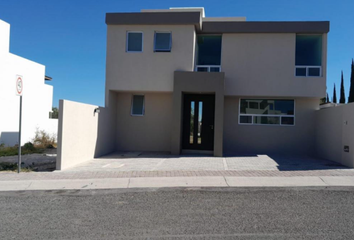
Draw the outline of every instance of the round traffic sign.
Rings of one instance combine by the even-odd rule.
[[[23,84],[22,77],[19,76],[17,79],[16,83],[16,87],[17,93],[18,95],[22,95],[23,88]]]

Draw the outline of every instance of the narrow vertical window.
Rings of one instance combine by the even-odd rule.
[[[144,95],[133,95],[132,99],[131,114],[131,115],[136,116],[143,116],[144,114]]]
[[[143,33],[141,32],[127,32],[127,38],[126,51],[129,52],[142,52],[143,50]]]
[[[191,101],[191,105],[190,118],[190,136],[189,143],[192,144],[194,143],[194,123],[195,107],[195,102],[193,101]]]
[[[171,50],[172,41],[172,37],[170,32],[155,32],[154,50],[156,52],[170,52]]]
[[[202,132],[202,122],[203,106],[203,102],[199,102],[199,106],[198,119],[198,144],[201,144],[202,140],[201,136]]]

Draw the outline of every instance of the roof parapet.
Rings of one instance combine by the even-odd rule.
[[[202,20],[201,13],[197,11],[198,12],[182,11],[184,12],[178,11],[174,11],[170,12],[146,12],[124,13],[106,13],[106,21],[105,21],[107,25],[195,25],[197,31],[200,31],[202,28]]]

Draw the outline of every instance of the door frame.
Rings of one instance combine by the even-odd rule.
[[[182,117],[182,150],[191,150],[206,151],[211,152],[214,150],[214,139],[215,131],[214,127],[215,123],[215,94],[205,93],[206,94],[185,93],[183,94]],[[193,140],[191,145],[190,143],[190,139],[191,107],[190,102],[194,102],[193,129]],[[200,131],[201,134],[200,139],[201,142],[199,144],[199,138],[198,134],[199,126],[198,121],[200,109],[200,102],[203,102],[202,109],[202,123]]]
[[[180,71],[175,71],[174,74],[173,97],[171,133],[171,154],[178,155],[181,153],[182,145],[182,117],[183,95],[185,93],[196,93],[215,94],[215,107],[214,130],[214,147],[213,156],[222,157],[223,155],[224,109],[224,92],[225,80],[224,82],[225,74],[222,72],[202,72]]]

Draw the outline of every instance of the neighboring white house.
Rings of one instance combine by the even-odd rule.
[[[53,86],[45,84],[45,66],[18,56],[9,52],[10,32],[10,24],[0,20],[0,142],[10,146],[18,143],[19,115],[19,103],[20,97],[15,95],[16,91],[15,84],[16,75],[23,75],[23,100],[22,123],[22,144],[32,140],[35,134],[36,128],[44,130],[50,134],[57,135],[57,119],[49,119],[49,113],[52,109]]]

